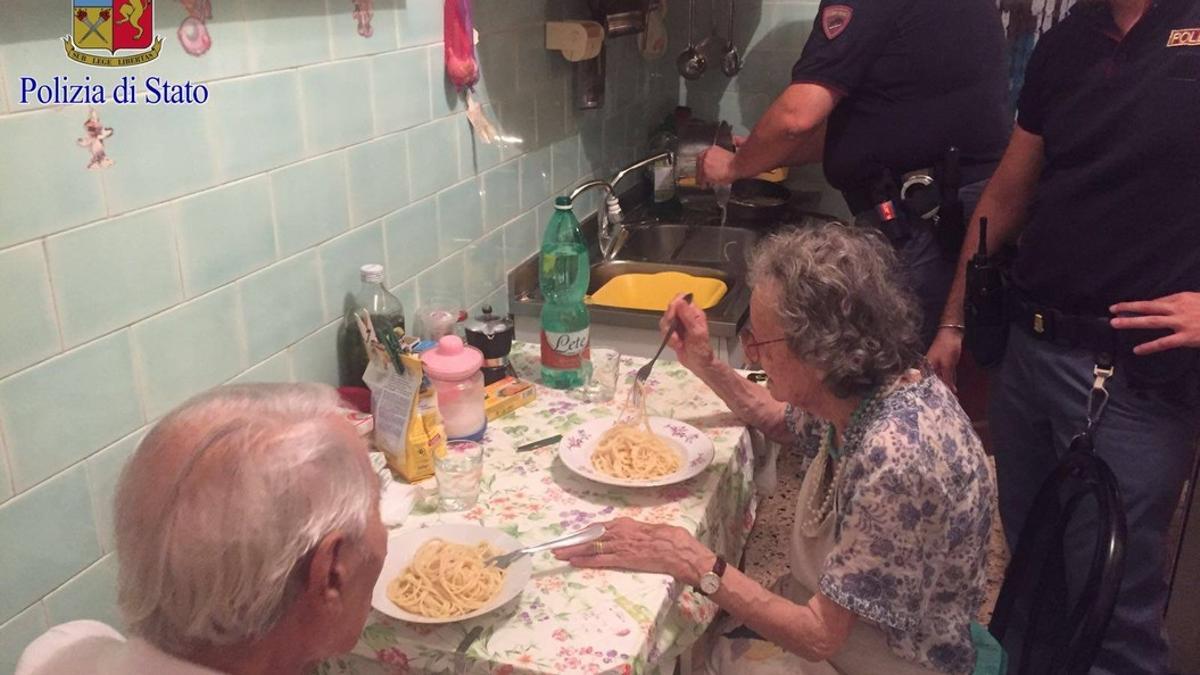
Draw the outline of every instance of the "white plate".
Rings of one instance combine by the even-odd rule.
[[[372,606],[383,614],[409,622],[431,624],[451,623],[483,615],[500,607],[518,596],[531,578],[532,564],[530,557],[526,556],[509,565],[501,591],[492,601],[472,612],[460,616],[448,618],[434,618],[410,613],[395,605],[387,596],[387,588],[390,582],[404,571],[422,544],[435,538],[455,543],[473,545],[483,542],[489,543],[501,553],[507,553],[522,547],[520,542],[501,530],[468,524],[439,524],[421,528],[412,528],[395,531],[389,535],[387,555],[381,572],[373,591]]]
[[[688,480],[704,471],[714,459],[715,451],[711,439],[697,428],[683,422],[661,417],[649,417],[649,423],[652,431],[679,452],[684,461],[676,472],[653,479],[640,479],[620,478],[606,474],[595,469],[591,461],[592,454],[602,435],[615,424],[613,419],[592,420],[574,428],[559,443],[558,454],[562,462],[574,473],[596,482],[623,487],[646,487],[670,485]]]

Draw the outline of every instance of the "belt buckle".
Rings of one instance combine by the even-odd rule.
[[[1032,319],[1032,329],[1036,334],[1041,335],[1045,333],[1045,316],[1040,312],[1034,312]]]

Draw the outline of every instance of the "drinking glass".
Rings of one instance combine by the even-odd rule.
[[[440,507],[442,511],[464,511],[475,505],[478,499],[482,474],[482,445],[472,441],[451,441],[446,444],[445,454],[435,458],[435,473],[437,480]]]
[[[611,401],[614,397],[620,372],[621,354],[615,350],[603,349],[592,349],[590,367],[585,374],[585,379],[583,385],[572,392],[572,397],[587,403],[599,403]]]

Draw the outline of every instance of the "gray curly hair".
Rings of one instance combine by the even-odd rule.
[[[751,285],[773,284],[779,294],[778,310],[790,350],[796,357],[825,371],[825,383],[837,397],[861,396],[920,362],[919,309],[912,294],[900,284],[901,274],[894,251],[875,231],[834,222],[800,229],[789,229],[769,237],[756,247],[750,265]]]

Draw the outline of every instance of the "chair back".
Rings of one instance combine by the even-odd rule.
[[[1080,434],[1072,441],[1070,449],[1040,487],[1006,572],[989,628],[1008,654],[1011,675],[1086,675],[1098,651],[1114,609],[1124,569],[1127,527],[1122,499],[1115,477],[1106,463],[1093,452],[1090,436]],[[1084,531],[1093,548],[1087,575],[1080,586],[1077,575],[1072,583],[1067,583],[1067,546],[1088,545],[1074,538],[1068,545],[1066,536],[1071,523],[1094,521],[1094,531]]]

